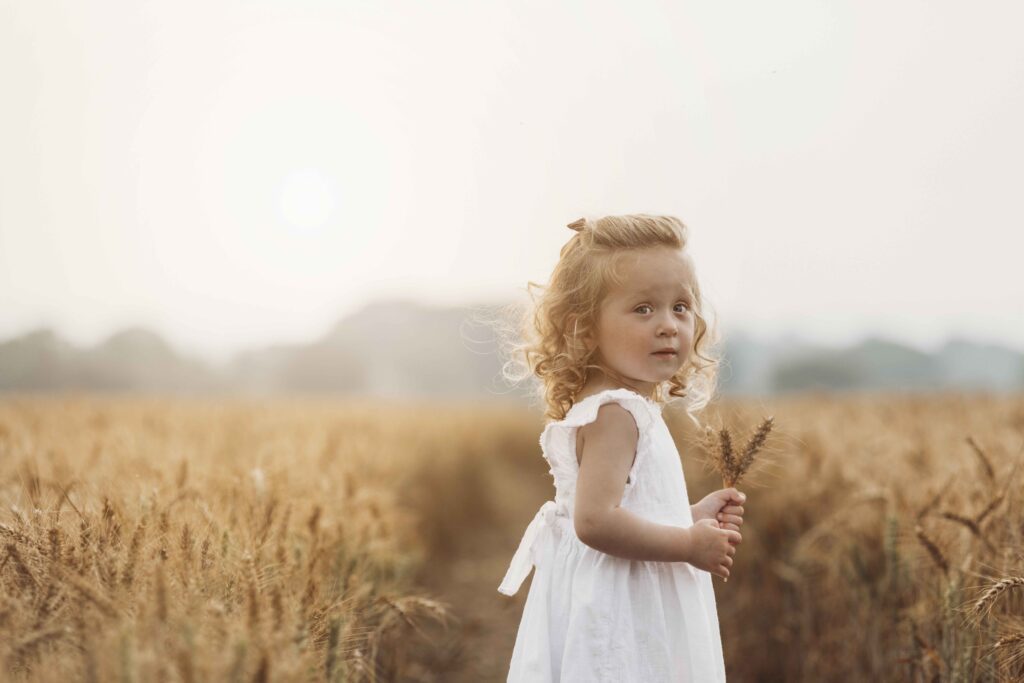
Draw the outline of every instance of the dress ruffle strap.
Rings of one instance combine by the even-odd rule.
[[[607,389],[587,397],[572,406],[563,420],[548,422],[541,434],[539,441],[544,458],[548,461],[556,490],[560,494],[569,498],[574,496],[579,469],[578,459],[576,453],[576,432],[578,428],[595,421],[601,406],[611,402],[618,403],[632,414],[639,433],[636,458],[630,470],[627,485],[631,487],[641,467],[655,423],[655,414],[660,415],[661,407],[627,388]]]
[[[515,553],[505,576],[497,590],[502,593],[510,596],[515,594],[536,563],[536,544],[541,533],[550,531],[555,523],[555,519],[559,514],[559,506],[554,500],[549,500],[542,505],[533,519],[529,524]]]

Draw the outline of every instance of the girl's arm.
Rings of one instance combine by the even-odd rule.
[[[635,422],[630,412],[617,403],[606,403],[599,408],[595,421],[581,427],[582,443],[574,513],[576,534],[583,543],[608,554],[627,559],[658,561],[691,561],[691,529],[651,522],[619,506],[635,455],[639,436]]]

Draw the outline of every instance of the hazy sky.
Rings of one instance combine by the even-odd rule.
[[[253,344],[312,339],[367,301],[390,295],[441,303],[479,303],[521,297],[527,281],[544,282],[570,232],[565,224],[581,216],[636,212],[676,214],[690,226],[698,275],[725,328],[840,342],[873,330],[928,348],[952,333],[1024,348],[1023,204],[1024,161],[1024,6],[1016,2],[581,2],[121,1],[0,0],[0,338],[50,325],[76,343],[93,344],[124,325],[146,324],[184,349],[216,355]]]

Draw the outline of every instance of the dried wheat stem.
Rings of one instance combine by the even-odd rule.
[[[267,683],[270,679],[270,661],[269,656],[265,651],[260,657],[257,669],[253,677],[253,683]]]
[[[979,527],[989,514],[997,508],[1004,498],[1004,494],[999,494],[975,517],[974,521]]]
[[[10,538],[17,542],[27,545],[31,545],[33,541],[31,538],[20,532],[0,522],[0,534],[1,534]]]
[[[166,623],[168,616],[168,601],[166,579],[164,571],[163,560],[158,560],[156,564],[155,577],[155,586],[156,612],[159,622]]]
[[[720,450],[720,456],[723,464],[727,472],[734,472],[736,465],[736,461],[732,446],[731,435],[727,428],[723,427],[719,432]]]
[[[200,563],[200,567],[201,571],[205,572],[213,566],[213,563],[210,551],[210,538],[205,538],[201,546]]]
[[[943,554],[936,544],[927,536],[924,530],[920,525],[915,525],[915,532],[920,543],[927,551],[937,566],[941,569],[944,574],[948,574],[949,568],[948,562]]]
[[[48,531],[49,549],[51,562],[55,563],[59,563],[61,559],[61,539],[59,527],[51,527]]]
[[[715,469],[722,477],[724,486],[729,487],[737,486],[744,475],[753,463],[754,457],[764,444],[773,427],[774,417],[766,417],[759,425],[738,456],[733,448],[732,437],[728,429],[724,427],[719,430],[717,436],[717,443],[710,428],[706,428],[705,433],[709,449],[712,453],[712,464]]]
[[[951,475],[940,489],[936,493],[932,498],[918,513],[917,518],[919,522],[921,520],[934,509],[953,483],[955,478]]]
[[[949,511],[945,511],[940,515],[944,518],[962,525],[969,529],[973,535],[983,542],[991,551],[995,552],[995,548],[988,539],[984,536],[979,527],[974,520],[964,517],[956,513]]]
[[[15,569],[23,588],[30,587],[34,595],[39,589],[39,583],[23,559],[15,544],[7,544],[6,548],[7,556],[13,563]]]
[[[247,613],[249,629],[254,632],[259,629],[260,619],[260,605],[258,585],[255,570],[253,569],[249,572],[248,591],[248,609]]]
[[[56,607],[60,605],[64,599],[60,594],[60,587],[56,581],[50,581],[47,585],[46,592],[39,604],[34,624],[32,628],[33,631],[41,629],[45,624],[49,617],[54,611]]]
[[[996,653],[1004,667],[1012,667],[1016,664],[1024,660],[1024,631],[1017,631],[1003,636],[992,646],[992,651]]]
[[[40,647],[47,642],[58,639],[66,635],[68,631],[67,627],[59,626],[34,633],[22,639],[15,647],[11,655],[11,659],[15,661],[25,659],[32,654]]]
[[[754,456],[764,444],[773,426],[774,418],[770,416],[762,421],[752,438],[748,442],[739,460],[739,471],[741,475],[746,472],[752,463]]]
[[[1020,631],[1003,637],[994,643],[993,648],[998,649],[1015,645],[1024,645],[1024,631]]]
[[[130,588],[134,580],[136,566],[142,542],[143,536],[146,530],[146,518],[142,517],[139,521],[133,534],[129,546],[128,555],[122,573],[122,585],[126,588]]]
[[[980,618],[990,612],[994,604],[1001,594],[1010,589],[1017,587],[1024,586],[1024,577],[1007,577],[993,583],[975,603],[972,610],[975,617]]]
[[[67,571],[60,567],[54,567],[61,581],[65,582],[77,591],[83,598],[92,603],[103,613],[107,616],[112,618],[118,615],[115,605],[109,600],[95,591],[92,587],[87,584],[85,580],[79,577],[72,572]]]
[[[988,479],[991,483],[995,483],[995,474],[993,466],[989,458],[975,441],[972,436],[967,436],[966,441],[980,461]]]

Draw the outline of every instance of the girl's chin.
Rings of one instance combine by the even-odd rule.
[[[682,364],[675,358],[670,359],[654,359],[653,364],[654,369],[651,374],[662,376],[666,374],[670,376],[674,374],[678,371]]]

